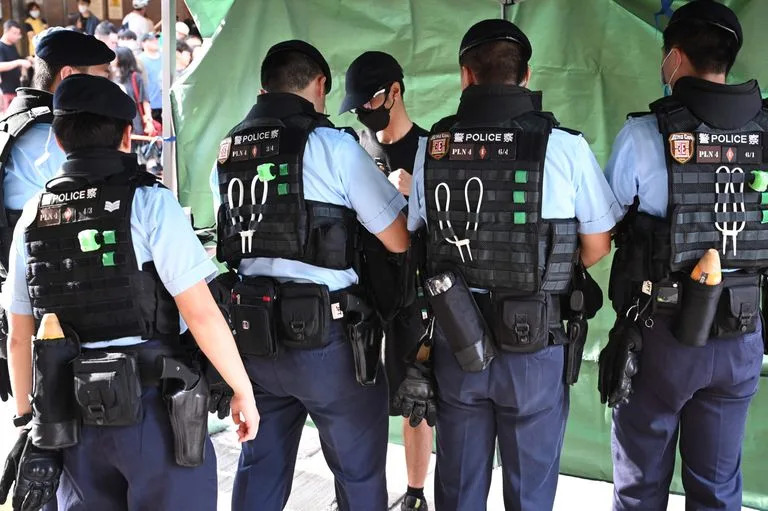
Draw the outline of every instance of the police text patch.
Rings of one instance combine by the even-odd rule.
[[[232,145],[229,157],[232,162],[240,162],[278,154],[281,128],[266,128],[255,131],[241,133],[232,137]]]
[[[517,143],[522,130],[516,129],[497,129],[493,130],[465,130],[453,132],[449,156],[449,160],[514,160],[517,156]]]

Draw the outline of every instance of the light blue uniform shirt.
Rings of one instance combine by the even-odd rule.
[[[131,235],[138,265],[153,261],[161,281],[172,296],[177,296],[202,280],[215,277],[217,270],[194,233],[190,223],[172,192],[163,187],[139,187],[133,197],[131,216]],[[13,313],[31,315],[32,311],[25,275],[27,253],[24,241],[24,230],[34,221],[39,200],[37,196],[28,202],[14,232],[14,237],[10,255],[8,278],[3,288],[2,303],[3,307]],[[84,344],[88,348],[134,345],[148,340],[135,336]],[[182,320],[181,325],[182,331],[187,329]]]
[[[555,128],[550,136],[546,152],[543,175],[542,212],[542,219],[563,219],[576,218],[579,223],[579,232],[583,234],[601,233],[610,231],[621,217],[622,212],[589,146],[582,136],[574,135]],[[424,165],[427,139],[422,139],[419,144],[413,178],[411,195],[409,199],[408,229],[414,232],[426,223],[426,205],[424,197]]]
[[[318,127],[309,136],[303,156],[303,186],[305,199],[344,206],[355,211],[360,224],[373,234],[378,234],[392,224],[406,204],[405,199],[391,184],[372,159],[350,134],[334,128]],[[354,270],[334,270],[315,266],[301,262],[279,258],[250,258],[241,260],[238,273],[245,276],[267,276],[283,281],[308,282],[327,285],[331,292],[348,287],[357,283],[358,277]],[[218,209],[220,203],[218,175],[215,165],[209,180],[214,197],[214,206]]]
[[[663,137],[659,132],[656,116],[650,114],[645,116],[628,119],[616,138],[606,170],[606,176],[616,198],[625,211],[633,204],[636,195],[639,199],[639,211],[656,216],[662,217],[666,216],[668,201],[668,177]]]
[[[4,184],[4,195],[5,207],[9,209],[21,210],[28,201],[45,187],[45,184],[57,174],[66,158],[64,152],[59,148],[51,131],[51,123],[36,123],[13,142],[5,169]]]

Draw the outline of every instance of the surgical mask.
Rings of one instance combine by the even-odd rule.
[[[139,45],[137,41],[133,40],[123,40],[118,42],[118,46],[124,47],[129,49],[133,52],[135,52],[139,49]]]
[[[29,12],[29,13],[31,17],[37,19],[40,15],[40,11],[38,10],[33,10]]]
[[[378,132],[384,130],[388,125],[390,121],[390,112],[391,106],[388,110],[383,103],[379,108],[371,110],[358,109],[357,114],[358,120],[365,126],[373,132]]]
[[[88,12],[89,11],[89,7],[87,5],[83,4],[82,5],[78,5],[78,11],[82,14],[84,14]]]
[[[661,80],[663,87],[663,93],[665,98],[671,96],[673,91],[671,83],[679,69],[682,62],[675,68],[668,82],[665,81],[663,73],[663,68],[667,60],[670,56],[672,52],[670,51],[666,56],[663,61],[661,67]]]

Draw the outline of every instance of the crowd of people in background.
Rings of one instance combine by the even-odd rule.
[[[149,0],[134,0],[132,4],[133,10],[125,16],[119,26],[108,20],[100,20],[91,10],[91,0],[78,0],[76,13],[71,14],[66,27],[49,27],[39,2],[29,2],[26,7],[26,17],[22,23],[10,19],[3,23],[3,32],[0,38],[0,88],[2,95],[0,116],[16,95],[16,88],[27,86],[31,83],[34,70],[33,66],[36,42],[42,33],[52,30],[73,30],[94,36],[116,52],[117,57],[111,67],[112,80],[136,101],[138,113],[133,123],[133,132],[135,136],[156,137],[162,134],[162,78],[161,23],[156,23],[147,16],[146,10]],[[186,71],[192,62],[202,57],[203,41],[192,20],[178,21],[175,26],[176,42],[175,72],[177,77]],[[145,159],[150,158],[149,153],[154,153],[154,159],[159,160],[159,144],[139,139],[134,145],[135,151],[140,154],[145,151]],[[27,45],[21,44],[26,35]]]

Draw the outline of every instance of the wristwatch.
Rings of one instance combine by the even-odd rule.
[[[31,412],[30,412],[20,416],[13,416],[13,425],[16,427],[24,427],[32,420],[33,416]]]

